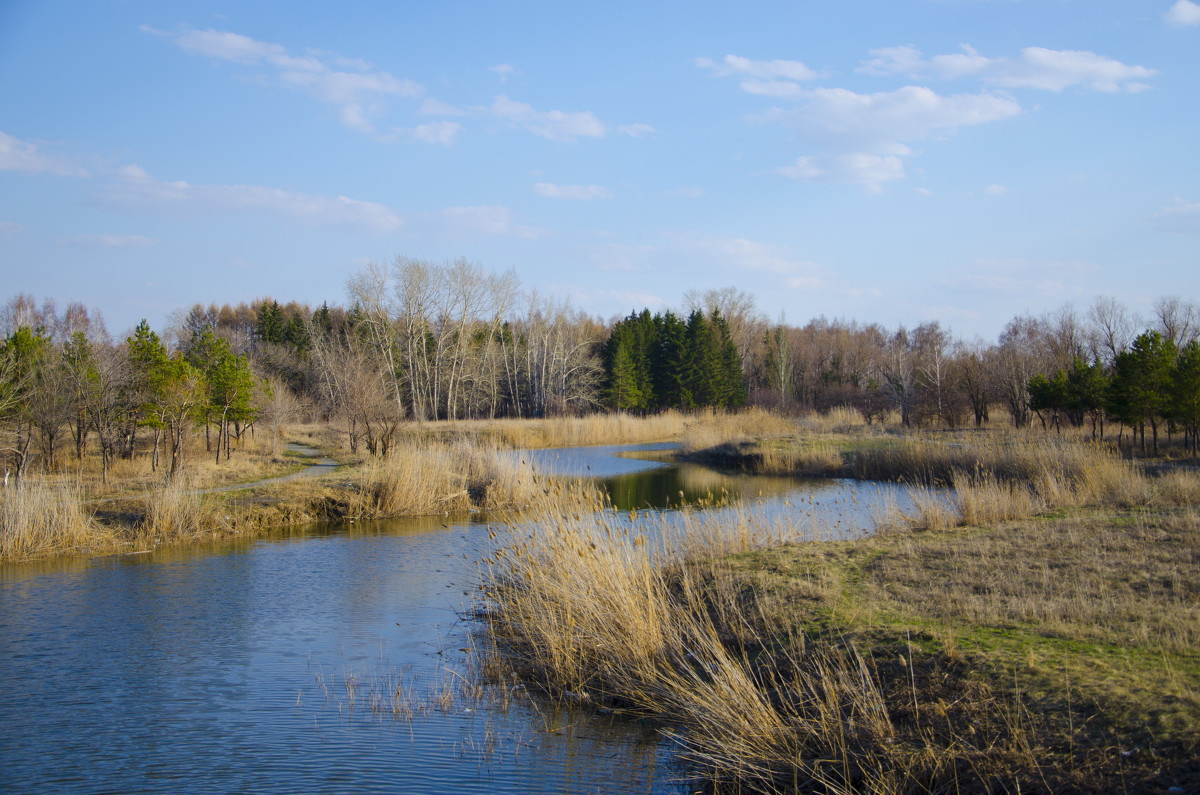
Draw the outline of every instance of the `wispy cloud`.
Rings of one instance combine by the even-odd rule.
[[[509,78],[520,74],[520,70],[516,67],[510,64],[500,64],[489,67],[489,71],[491,71],[497,75],[501,83],[505,83]]]
[[[984,189],[984,194],[992,196],[998,196],[1008,194],[1008,188],[1005,186],[997,184],[993,184]]]
[[[862,93],[843,88],[811,87],[805,84],[820,75],[796,61],[753,61],[728,55],[721,64],[698,58],[697,65],[720,75],[741,75],[740,88],[749,94],[793,102],[793,108],[775,107],[751,117],[750,121],[782,123],[795,128],[811,151],[777,170],[783,175],[799,180],[819,182],[846,182],[863,184],[871,192],[880,192],[884,183],[905,178],[905,159],[914,155],[907,143],[953,134],[961,127],[997,121],[1019,115],[1023,111],[1016,100],[1003,91],[942,95],[925,86],[908,85],[890,92]],[[910,64],[920,56],[911,48],[893,48],[878,55],[889,64]]]
[[[694,62],[696,66],[707,69],[719,77],[733,76],[741,78],[740,87],[749,94],[789,99],[796,99],[803,91],[802,83],[817,79],[821,75],[801,62],[781,59],[765,60],[756,60],[734,55],[726,55],[720,62],[707,58],[697,58]]]
[[[1163,14],[1163,19],[1169,24],[1176,27],[1195,26],[1200,26],[1200,5],[1188,0],[1178,0],[1168,11]]]
[[[557,199],[580,200],[604,199],[613,197],[612,192],[606,188],[596,185],[581,186],[577,185],[557,185],[540,181],[533,186],[533,192],[544,197]]]
[[[519,125],[538,136],[552,140],[563,141],[573,141],[580,137],[601,138],[606,134],[607,129],[605,124],[589,111],[570,112],[558,110],[540,111],[527,103],[512,100],[505,95],[499,95],[493,102],[490,111],[497,116]]]
[[[83,177],[88,176],[88,171],[66,157],[44,154],[37,143],[21,140],[0,131],[0,171],[19,171],[31,173],[45,173],[63,176],[72,176]]]
[[[187,53],[266,70],[282,86],[301,90],[320,102],[336,108],[342,123],[365,134],[375,135],[373,120],[384,112],[387,100],[392,97],[419,98],[425,89],[413,80],[397,78],[358,59],[349,59],[317,50],[298,56],[279,44],[260,41],[240,34],[213,29],[199,30],[184,28],[180,33],[170,33],[143,26],[141,31],[167,38]]]
[[[745,270],[762,271],[775,274],[781,277],[785,286],[793,288],[818,288],[825,285],[825,269],[817,263],[794,258],[786,247],[774,244],[755,241],[742,237],[719,236],[693,233],[686,233],[673,238],[675,245],[692,256],[707,260],[717,271],[734,273]]]
[[[94,235],[76,235],[66,238],[62,242],[69,245],[90,248],[105,248],[142,247],[151,245],[157,242],[154,238],[138,235],[92,234]]]
[[[431,116],[462,116],[466,114],[465,111],[457,107],[432,98],[426,98],[422,102],[417,111],[418,115]]]
[[[992,58],[982,55],[970,45],[963,45],[959,53],[934,56],[926,60],[917,48],[908,45],[870,50],[871,59],[862,63],[857,72],[878,75],[902,74],[912,77],[936,77],[946,79],[968,77],[979,78],[984,84],[999,88],[1029,88],[1059,92],[1074,86],[1102,92],[1136,92],[1149,87],[1144,81],[1157,74],[1157,70],[1137,65],[1129,65],[1090,51],[1056,50],[1039,47],[1027,47],[1015,58],[1002,57]]]
[[[1154,226],[1170,231],[1191,234],[1200,233],[1200,202],[1187,202],[1181,198],[1176,198],[1174,203],[1163,208],[1152,217],[1151,221]]]
[[[1019,104],[1009,96],[993,93],[941,95],[926,87],[906,86],[891,92],[863,94],[840,88],[819,88],[805,91],[803,103],[797,108],[788,110],[775,109],[758,118],[762,121],[783,122],[797,129],[809,144],[819,149],[818,153],[799,157],[796,162],[779,170],[787,176],[800,180],[861,183],[873,192],[879,192],[884,183],[905,177],[905,159],[913,154],[907,143],[952,134],[962,127],[987,123],[1015,117],[1022,112]]]
[[[515,224],[510,209],[502,206],[466,206],[448,208],[432,213],[426,214],[426,218],[439,226],[444,234],[451,237],[466,235],[479,235],[512,237],[530,239],[540,238],[549,234],[548,230]]]
[[[656,131],[654,127],[648,124],[640,123],[621,125],[617,127],[618,133],[635,138],[642,138],[655,133]]]
[[[718,76],[736,76],[756,80],[773,80],[806,81],[818,78],[819,74],[801,62],[797,61],[777,59],[771,60],[755,60],[730,54],[718,62],[708,58],[697,58],[694,62],[696,66],[708,69]]]
[[[457,122],[442,121],[419,125],[411,131],[412,137],[418,141],[449,146],[453,144],[456,136],[462,130],[462,125]]]
[[[111,203],[148,209],[188,213],[256,212],[283,217],[297,218],[313,224],[339,226],[345,225],[361,227],[377,233],[394,232],[403,225],[402,219],[389,208],[381,204],[352,199],[344,196],[329,197],[287,191],[277,188],[243,185],[194,185],[184,181],[164,181],[151,176],[135,164],[118,169],[118,180],[100,195],[102,199]]]

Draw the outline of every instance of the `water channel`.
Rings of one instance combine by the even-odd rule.
[[[473,625],[466,619],[477,577],[474,561],[488,545],[482,517],[438,518],[306,527],[262,539],[148,554],[7,565],[0,572],[0,787],[4,792],[521,792],[681,793],[689,791],[686,773],[673,766],[670,749],[651,728],[580,711],[561,711],[518,690],[493,687],[483,699],[465,697],[458,686],[468,671]],[[751,509],[802,514],[837,536],[862,532],[882,502],[906,502],[898,487],[849,481],[758,478],[623,456],[658,456],[654,446],[521,453],[522,459],[544,472],[603,478],[617,508],[660,509],[716,493],[742,498]]]

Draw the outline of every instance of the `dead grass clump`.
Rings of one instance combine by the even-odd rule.
[[[845,464],[841,449],[831,442],[816,442],[803,445],[775,445],[768,443],[759,443],[756,458],[751,459],[751,469],[759,474],[808,476],[815,477],[838,476],[844,472]]]
[[[796,420],[759,408],[753,408],[734,413],[707,409],[690,416],[679,437],[681,451],[685,454],[693,454],[729,446],[735,447],[743,443],[763,439],[779,439],[795,433],[797,429]]]
[[[505,456],[494,447],[481,446],[463,438],[451,443],[409,441],[392,449],[386,458],[368,460],[356,472],[358,491],[363,498],[363,514],[370,516],[429,515],[447,512],[463,512],[473,508],[495,509],[530,504],[537,487],[533,471],[514,458]]]
[[[1193,469],[1176,469],[1164,473],[1152,481],[1154,494],[1152,499],[1154,503],[1159,505],[1173,507],[1200,505],[1200,471]]]
[[[974,479],[961,473],[954,478],[954,499],[960,515],[961,524],[968,526],[981,526],[1004,521],[1027,518],[1043,510],[1045,505],[1026,484],[998,480],[990,475]]]
[[[108,534],[95,523],[91,514],[84,507],[82,489],[77,482],[62,480],[53,481],[39,476],[25,476],[0,489],[0,560],[14,560],[50,554],[59,554],[87,548],[107,539]]]
[[[219,500],[211,494],[200,493],[190,470],[184,470],[168,480],[159,484],[145,497],[145,516],[137,529],[140,536],[164,543],[177,542],[206,535],[218,530],[228,529],[230,523],[227,515],[222,513]]]
[[[940,791],[960,777],[965,785],[1012,772],[1011,762],[1032,769],[1035,759],[1022,751],[1019,733],[994,712],[991,695],[976,699],[970,711],[946,691],[956,713],[952,728],[934,731],[939,701],[927,699],[921,683],[936,678],[887,665],[888,677],[881,679],[880,667],[837,638],[820,639],[791,633],[790,618],[771,614],[773,602],[744,578],[733,576],[718,562],[786,538],[795,528],[770,527],[743,513],[723,522],[690,516],[678,523],[635,524],[594,498],[589,512],[552,515],[505,538],[483,561],[484,599],[493,657],[480,667],[507,678],[515,674],[570,702],[612,706],[660,720],[671,728],[687,759],[715,779],[759,792],[808,788],[830,792]],[[944,700],[939,726],[949,726]]]

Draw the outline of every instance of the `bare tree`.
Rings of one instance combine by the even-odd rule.
[[[907,427],[911,424],[918,386],[916,366],[917,362],[913,341],[908,332],[901,326],[889,342],[882,370],[885,388],[895,408],[900,412],[902,424]]]
[[[132,373],[128,358],[124,352],[112,346],[100,346],[94,352],[91,362],[89,376],[84,393],[88,418],[99,440],[102,466],[102,481],[107,483],[107,475],[129,420],[137,408]]]
[[[1197,337],[1200,332],[1200,310],[1195,303],[1186,301],[1177,296],[1161,297],[1155,304],[1153,309],[1157,325],[1157,329],[1163,338],[1174,343],[1176,350],[1180,350]]]
[[[254,390],[255,406],[257,410],[257,423],[261,423],[270,435],[270,455],[275,455],[277,440],[284,426],[297,420],[301,414],[301,404],[287,384],[278,378],[267,378],[264,388]]]
[[[768,325],[767,318],[757,311],[754,297],[749,293],[733,285],[718,289],[711,289],[701,292],[691,288],[683,294],[684,316],[698,310],[706,317],[711,317],[715,312],[725,319],[745,372],[751,361],[752,352]]]
[[[1119,354],[1124,353],[1138,333],[1139,320],[1121,304],[1111,297],[1101,296],[1096,299],[1088,313],[1088,332],[1089,344],[1093,358],[1101,360],[1106,366],[1111,367]]]

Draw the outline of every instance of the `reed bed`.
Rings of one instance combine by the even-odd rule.
[[[553,516],[499,537],[497,547],[481,562],[484,586],[482,611],[487,623],[493,659],[484,667],[515,675],[573,703],[604,705],[659,720],[678,742],[684,756],[713,779],[749,791],[928,792],[997,775],[1020,778],[1020,767],[1037,768],[1019,723],[1006,718],[1008,705],[981,686],[971,700],[961,699],[937,721],[937,701],[923,707],[926,692],[911,671],[881,677],[881,666],[841,639],[794,632],[789,618],[795,599],[780,602],[729,573],[724,563],[803,535],[803,527],[776,525],[742,512],[726,522],[686,513],[678,524],[660,518],[641,524],[592,497],[589,511]],[[894,658],[882,668],[897,669]]]
[[[728,413],[711,410],[703,411],[691,417],[679,438],[681,450],[685,455],[757,439],[786,437],[796,432],[799,427],[794,419],[758,408],[752,408],[736,413]]]
[[[368,460],[355,471],[356,487],[362,498],[361,515],[374,517],[458,513],[474,509],[497,509],[523,506],[531,503],[538,486],[531,468],[493,446],[477,444],[460,438],[450,444],[434,441],[411,441],[392,449],[386,458]]]
[[[84,503],[81,486],[76,482],[50,479],[34,475],[17,479],[0,489],[0,560],[15,560],[53,554],[65,554],[111,543],[110,534],[96,523]]]
[[[169,544],[203,538],[211,538],[213,533],[228,530],[231,526],[231,515],[224,512],[220,501],[215,495],[202,493],[196,486],[197,479],[190,470],[184,470],[171,478],[161,482],[146,496],[144,516],[136,529],[138,536],[147,543]]]

